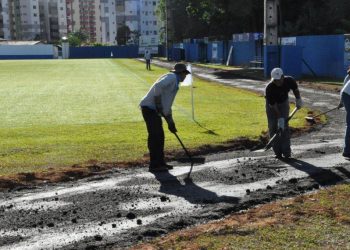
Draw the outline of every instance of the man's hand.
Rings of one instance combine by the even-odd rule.
[[[175,133],[177,132],[177,130],[174,122],[170,123],[168,123],[168,128],[170,132]]]
[[[284,131],[285,123],[285,119],[283,118],[279,118],[278,121],[278,129],[282,129],[280,130]]]
[[[297,109],[301,109],[303,105],[303,102],[301,98],[297,98],[296,101],[296,107]]]
[[[174,121],[172,117],[172,115],[169,115],[164,117],[168,125],[168,128],[170,132],[174,133],[178,132],[177,131]]]

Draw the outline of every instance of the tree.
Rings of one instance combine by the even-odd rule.
[[[172,34],[175,41],[182,41],[183,38],[197,38],[208,37],[230,39],[233,33],[252,32],[261,32],[263,29],[263,0],[237,0],[233,1],[227,0],[218,0],[214,1],[210,0],[161,0],[157,14],[164,22],[167,13],[168,19],[168,32]],[[166,13],[165,2],[167,1],[168,8]]]
[[[248,32],[262,32],[264,23],[264,0],[164,0],[160,0],[159,7],[157,12],[160,19],[164,21],[167,13],[168,32],[175,42],[180,42],[185,38],[197,38],[210,37],[216,39],[230,39],[232,34]],[[280,23],[279,27],[281,36],[313,35],[330,34],[339,34],[350,33],[350,20],[348,16],[350,12],[350,0],[280,0]],[[168,6],[166,13],[166,2]]]
[[[131,32],[129,27],[125,25],[124,25],[120,27],[119,27],[117,31],[117,39],[118,45],[126,45],[127,41],[131,38],[130,37]]]
[[[68,34],[68,41],[71,47],[76,47],[80,46],[88,40],[88,35],[82,31],[76,31],[78,32],[73,32]]]

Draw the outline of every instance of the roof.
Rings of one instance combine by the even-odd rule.
[[[42,44],[42,42],[40,41],[22,41],[6,40],[0,40],[0,45],[33,45]]]

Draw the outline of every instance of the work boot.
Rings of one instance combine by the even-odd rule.
[[[283,155],[285,159],[289,159],[291,156],[291,154],[289,153],[284,153]]]
[[[162,166],[167,168],[169,170],[173,169],[173,166],[168,164],[164,162],[162,165]]]
[[[151,165],[149,167],[149,172],[164,172],[168,171],[168,168],[162,165],[155,166]]]
[[[346,158],[350,158],[350,154],[348,153],[343,152],[342,155],[342,156]]]
[[[282,159],[282,154],[281,153],[277,153],[276,155],[275,153],[275,158],[278,159]]]

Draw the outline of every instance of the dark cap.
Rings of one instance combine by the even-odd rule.
[[[173,70],[172,68],[171,72],[178,73],[182,73],[184,72],[188,74],[191,74],[187,69],[186,65],[182,63],[177,63],[176,65],[175,63]]]

